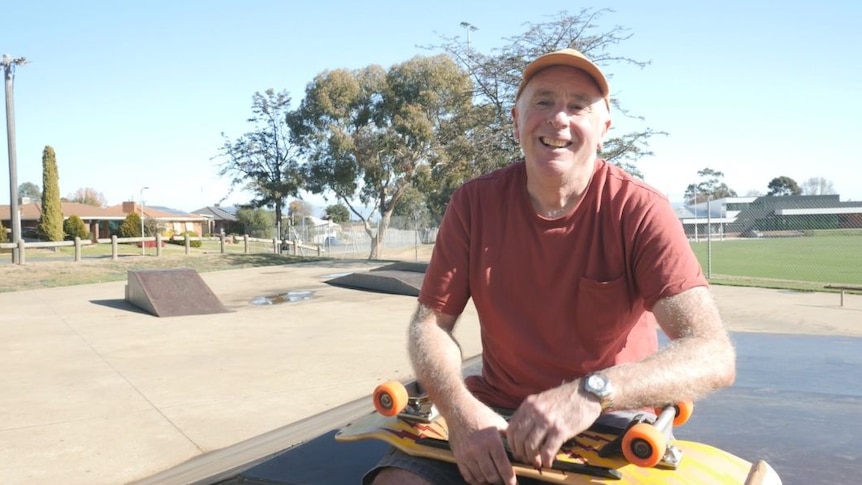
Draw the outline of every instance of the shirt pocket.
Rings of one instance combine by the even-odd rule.
[[[586,369],[602,369],[614,365],[615,357],[625,346],[628,334],[636,320],[632,315],[631,294],[625,276],[608,281],[600,281],[582,277],[579,282],[576,299],[576,325],[580,352]]]

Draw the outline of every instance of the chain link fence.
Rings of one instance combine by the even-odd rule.
[[[714,282],[790,289],[822,291],[831,287],[862,288],[862,202],[842,202],[836,196],[781,196],[723,199],[679,208],[678,215],[708,278]]]

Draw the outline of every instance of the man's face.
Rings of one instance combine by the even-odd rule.
[[[611,124],[609,112],[598,88],[590,76],[580,70],[566,66],[554,66],[543,70],[534,75],[525,87],[513,110],[514,134],[524,153],[529,169],[566,173],[576,165],[593,160],[600,145]]]

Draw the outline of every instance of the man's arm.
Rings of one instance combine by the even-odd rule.
[[[660,300],[652,310],[662,330],[673,340],[667,347],[639,362],[621,364],[602,371],[613,384],[613,407],[617,409],[634,409],[687,400],[695,400],[713,391],[731,384],[735,378],[735,352],[720,319],[719,313],[706,287],[697,287],[674,296]],[[507,435],[513,451],[519,459],[537,466],[549,466],[562,443],[586,429],[601,414],[601,405],[597,397],[583,391],[580,379],[527,398],[510,421]]]
[[[668,346],[640,362],[619,365],[605,371],[615,387],[614,408],[630,409],[683,400],[696,400],[718,389],[731,385],[735,379],[735,352],[720,317],[716,306],[707,287],[696,287],[677,295],[660,300],[653,309],[657,322],[672,341]]]
[[[448,423],[450,435],[449,439],[461,474],[468,483],[503,483],[514,485],[517,481],[502,444],[501,435],[507,429],[505,420],[479,401],[469,392],[464,384],[461,371],[462,359],[460,348],[451,335],[458,317],[436,312],[420,303],[410,325],[408,349],[417,379]]]

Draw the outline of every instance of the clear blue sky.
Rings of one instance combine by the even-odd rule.
[[[575,13],[582,6],[568,1],[425,2],[320,0],[312,2],[268,0],[38,1],[6,2],[0,34],[0,53],[26,57],[30,63],[17,69],[15,80],[17,181],[41,184],[41,152],[46,144],[56,148],[62,196],[87,186],[103,193],[110,205],[138,198],[142,186],[147,205],[163,205],[187,211],[216,203],[228,193],[228,180],[219,177],[215,160],[224,132],[234,139],[248,130],[252,94],[270,88],[289,91],[296,107],[307,85],[321,70],[397,64],[417,55],[436,54],[416,46],[439,43],[439,36],[467,35],[459,23],[466,20],[480,29],[470,34],[473,47],[486,53],[507,43],[502,38],[523,33],[525,22],[541,22],[563,10]],[[764,193],[771,178],[786,174],[801,183],[812,176],[831,180],[844,200],[862,200],[862,157],[859,146],[862,106],[862,3],[852,0],[778,2],[743,0],[717,2],[612,0],[604,4],[616,11],[599,19],[600,31],[619,24],[634,35],[613,53],[651,62],[644,70],[622,66],[608,66],[613,94],[634,114],[647,118],[645,124],[615,116],[616,127],[626,131],[647,126],[670,133],[651,142],[655,155],[638,163],[647,180],[676,202],[704,166],[724,172],[727,184],[741,195],[753,190]],[[9,177],[5,131],[0,127],[0,203],[9,203]],[[248,195],[237,191],[225,203],[246,202]]]

